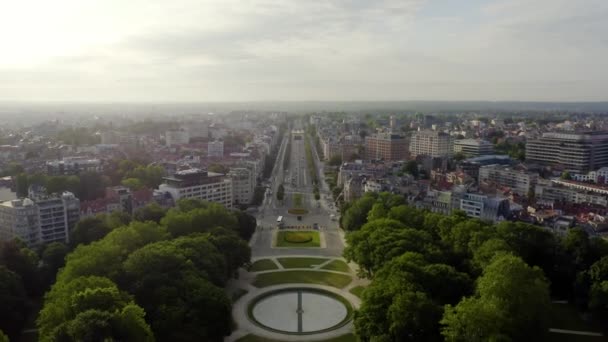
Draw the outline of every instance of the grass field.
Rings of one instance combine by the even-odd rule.
[[[294,193],[296,194],[293,194],[293,202],[295,207],[298,208],[302,208],[303,206],[303,198],[302,194],[298,193]]]
[[[262,260],[258,260],[253,263],[249,270],[251,272],[256,272],[270,270],[278,269],[279,268],[276,264],[276,263],[269,259],[260,259]]]
[[[310,268],[317,265],[321,264],[328,260],[323,258],[278,258],[279,263],[285,268],[289,269],[290,268]]]
[[[298,248],[307,247],[320,247],[320,239],[319,232],[313,231],[279,231],[278,234],[276,247],[294,247]],[[309,241],[301,243],[293,242],[286,241],[286,237],[295,233],[299,235],[305,234],[303,235],[307,235],[311,238]]]
[[[347,273],[351,271],[349,267],[344,261],[340,260],[335,260],[322,267],[322,269],[338,271]]]
[[[361,286],[357,286],[350,289],[350,291],[351,293],[360,298],[361,298],[363,292],[365,288],[366,287]]]
[[[348,334],[329,339],[323,340],[317,340],[314,342],[356,342],[357,338],[352,334]],[[237,342],[283,342],[276,340],[271,340],[266,338],[260,337],[250,334],[249,334],[237,340]]]
[[[351,277],[346,275],[326,272],[314,271],[285,271],[283,272],[276,272],[261,274],[257,275],[253,284],[255,286],[259,288],[264,287],[281,284],[297,283],[312,284],[317,284],[331,286],[339,288],[342,288],[346,286],[352,281]]]

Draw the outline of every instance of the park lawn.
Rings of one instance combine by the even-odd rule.
[[[362,298],[362,294],[365,289],[365,287],[363,286],[357,286],[352,288],[351,288],[349,292],[350,292],[354,295],[360,298]]]
[[[293,194],[293,198],[294,206],[298,208],[302,208],[303,204],[302,194],[298,193],[294,193],[296,194]]]
[[[331,286],[339,288],[342,288],[348,285],[352,280],[350,276],[342,274],[317,271],[281,271],[279,272],[274,272],[261,274],[257,275],[253,284],[255,286],[259,288],[264,287],[282,284],[294,283],[317,284]]]
[[[268,339],[266,338],[256,336],[252,334],[249,334],[237,340],[237,342],[280,342],[282,341]],[[354,334],[348,334],[329,339],[323,340],[316,340],[316,342],[356,342],[357,340]]]
[[[275,262],[270,259],[262,259],[254,262],[251,266],[249,270],[251,272],[257,272],[271,270],[277,269],[279,268],[276,264]]]
[[[337,271],[342,272],[349,273],[351,270],[347,264],[344,261],[340,260],[335,260],[322,267],[322,269]]]
[[[289,242],[285,240],[285,236],[289,234],[294,232],[292,231],[279,231],[277,237],[277,242],[276,247],[288,247],[303,248],[316,247],[320,247],[320,239],[319,232],[313,231],[297,231],[296,233],[310,236],[311,240],[306,242],[300,243]]]
[[[310,268],[321,264],[328,260],[323,258],[278,258],[279,263],[285,268],[289,269],[290,268]]]

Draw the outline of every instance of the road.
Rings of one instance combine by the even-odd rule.
[[[302,139],[293,139],[290,154],[287,150],[287,138],[283,140],[271,177],[270,192],[266,192],[266,197],[257,213],[258,228],[251,240],[252,254],[254,258],[266,256],[291,255],[332,256],[341,256],[344,248],[343,232],[339,228],[337,222],[331,219],[330,215],[337,215],[336,211],[331,206],[331,202],[325,199],[328,192],[325,184],[321,184],[322,200],[316,201],[313,194],[313,186],[307,167],[304,138],[302,135]],[[311,226],[316,222],[320,227],[320,232],[324,235],[326,248],[272,248],[272,242],[273,236],[278,229],[276,220],[279,216],[283,216],[285,226]],[[298,220],[296,216],[288,213],[288,209],[294,207],[293,198],[294,193],[302,194],[303,207],[310,212],[302,217],[302,221]],[[285,188],[285,199],[281,202],[276,199],[276,193],[281,182]],[[283,170],[283,158],[290,158],[290,162],[287,170]],[[313,155],[317,160],[317,167],[322,170],[323,165],[318,159],[312,145]],[[300,130],[304,128],[301,122],[295,122],[293,129]],[[289,131],[285,137],[289,137]]]

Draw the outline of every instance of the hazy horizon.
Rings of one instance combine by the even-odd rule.
[[[4,50],[0,57],[0,101],[139,103],[246,102],[348,102],[438,101],[607,102],[608,76],[607,1],[597,0],[568,1],[564,0],[473,0],[465,2],[442,0],[325,1],[317,2],[259,0],[246,2],[234,0],[128,1],[92,1],[60,0],[52,2],[26,0],[4,4],[0,16],[0,36]]]

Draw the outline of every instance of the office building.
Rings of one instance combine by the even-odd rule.
[[[410,140],[409,149],[411,157],[416,157],[421,155],[425,155],[433,157],[450,157],[454,154],[453,137],[446,133],[437,131],[425,130],[423,131],[418,131],[413,133]]]
[[[478,179],[480,187],[488,187],[493,188],[502,187],[506,187],[510,189],[512,193],[522,196],[527,196],[534,188],[539,177],[538,173],[534,173],[516,169],[507,165],[495,165],[480,166]]]
[[[169,193],[174,201],[184,198],[198,199],[222,204],[230,209],[233,203],[232,188],[232,182],[230,178],[222,174],[207,171],[199,169],[187,169],[189,170],[177,171],[173,176],[163,178],[164,183],[159,186],[159,190]]]
[[[78,221],[80,217],[80,201],[71,192],[65,192],[60,195],[45,195],[41,193],[30,193],[29,197],[0,203],[0,239],[6,240],[16,238],[20,238],[30,247],[53,242],[69,243],[69,233]]]
[[[166,145],[170,147],[188,144],[190,138],[188,132],[184,130],[173,130],[171,131],[166,131],[165,136]]]
[[[408,156],[408,147],[406,139],[402,136],[390,133],[380,133],[368,136],[365,139],[366,158],[370,160],[380,160],[393,161],[406,160]]]
[[[220,158],[224,156],[224,142],[222,141],[216,140],[218,141],[210,141],[208,144],[208,157],[218,157]]]
[[[562,167],[566,170],[575,173],[583,173],[601,168],[608,165],[608,132],[599,132],[565,133],[560,133],[554,132],[544,133],[540,138],[528,141],[526,145],[526,160],[529,162],[534,162],[539,164]]]
[[[500,197],[492,197],[484,195],[455,190],[452,194],[452,210],[460,210],[465,212],[469,217],[492,221],[495,222],[500,221],[508,217],[510,208],[509,201],[508,199]]]
[[[476,157],[485,155],[489,155],[493,154],[493,145],[489,142],[485,140],[469,139],[460,139],[454,141],[454,153],[461,153],[468,157]]]

